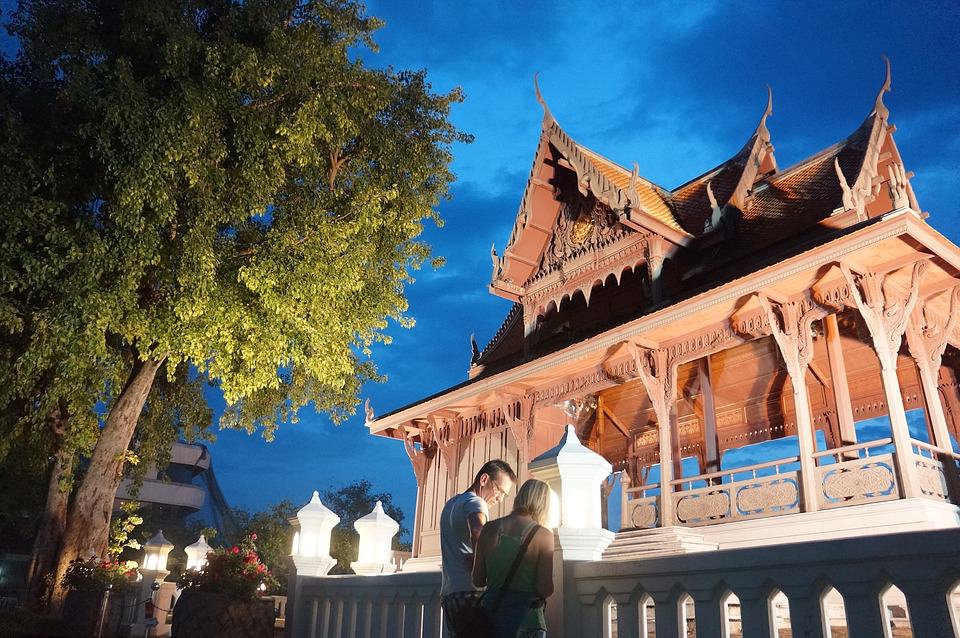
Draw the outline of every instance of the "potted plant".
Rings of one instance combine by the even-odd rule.
[[[244,539],[239,546],[217,549],[208,553],[206,562],[197,569],[186,570],[176,584],[182,591],[174,608],[172,632],[178,638],[273,638],[275,616],[272,598],[262,597],[266,590],[275,584],[273,577],[262,562],[254,544],[257,535],[253,534]]]
[[[137,563],[132,561],[103,560],[93,557],[86,560],[78,559],[72,561],[62,580],[63,586],[68,590],[63,609],[63,617],[71,620],[65,623],[69,636],[94,636],[111,637],[117,635],[121,624],[123,605],[123,595],[137,577]]]

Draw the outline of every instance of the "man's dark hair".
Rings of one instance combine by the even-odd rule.
[[[480,468],[475,477],[474,484],[478,483],[482,474],[487,474],[492,480],[502,474],[507,475],[514,484],[517,480],[517,476],[509,464],[504,461],[499,459],[488,461]]]

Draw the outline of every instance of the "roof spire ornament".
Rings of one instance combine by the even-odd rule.
[[[772,92],[772,87],[768,84],[766,85],[768,96],[767,104],[757,128],[757,132],[760,133],[761,131],[765,133],[765,139],[769,140],[770,135],[766,125],[767,118],[773,113]]]
[[[873,113],[878,115],[882,119],[886,120],[889,114],[889,111],[883,102],[883,93],[891,91],[891,66],[889,58],[885,55],[883,57],[886,69],[886,73],[884,82],[880,89],[876,98]]]
[[[541,93],[538,81],[538,73],[534,73],[534,80],[536,99],[543,109],[544,113],[543,122],[545,127],[548,123],[556,121],[550,110]]]
[[[708,181],[706,187],[706,191],[712,211],[711,217],[706,220],[705,225],[704,232],[707,233],[712,231],[719,227],[722,216],[722,209],[719,205],[712,190],[711,181]]]

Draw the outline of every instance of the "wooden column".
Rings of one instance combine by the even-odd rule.
[[[711,473],[720,471],[720,465],[719,444],[717,431],[715,401],[713,389],[712,372],[709,355],[698,360],[698,374],[702,399],[702,419],[704,442],[704,464],[703,473]]]
[[[673,479],[681,476],[679,445],[679,434],[676,416],[676,363],[669,356],[667,350],[662,348],[652,349],[634,346],[632,350],[639,376],[651,400],[657,417],[659,437],[660,469],[660,523],[662,527],[674,526]]]
[[[917,364],[929,420],[933,434],[933,441],[936,446],[952,451],[952,445],[943,405],[938,388],[939,380],[939,372],[947,342],[954,329],[960,310],[960,286],[952,289],[949,315],[944,323],[937,322],[928,311],[926,302],[915,309],[907,326],[906,333],[907,341],[910,352]]]
[[[840,437],[840,446],[856,445],[857,438],[846,370],[836,314],[831,313],[824,317],[823,324],[830,371],[831,381],[837,414]],[[854,459],[858,455],[854,452]]]
[[[397,429],[403,438],[405,449],[414,472],[417,484],[417,492],[412,543],[412,556],[415,557],[420,555],[423,510],[424,504],[424,491],[427,473],[437,448],[430,450],[422,447],[418,451],[407,434],[406,428],[402,425]]]
[[[881,374],[896,456],[896,461],[903,499],[921,496],[918,474],[897,373],[897,357],[906,327],[919,295],[920,278],[927,265],[927,261],[918,261],[913,266],[910,288],[905,298],[899,297],[885,287],[887,276],[873,272],[853,273],[844,263],[840,266],[849,286],[851,294],[872,336],[873,344],[881,366]]]
[[[827,314],[808,299],[778,303],[770,301],[763,293],[757,296],[767,316],[771,330],[787,368],[793,390],[800,465],[801,499],[803,510],[808,512],[817,510],[821,488],[813,455],[816,449],[809,397],[806,382],[806,372],[813,355],[813,341],[811,332],[812,322]]]

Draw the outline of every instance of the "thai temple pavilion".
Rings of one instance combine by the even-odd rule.
[[[620,471],[621,531],[606,553],[640,551],[643,538],[659,538],[659,550],[686,551],[958,526],[955,441],[960,433],[960,360],[956,327],[960,301],[960,250],[927,223],[896,145],[883,98],[891,83],[888,65],[886,79],[864,121],[844,139],[789,168],[779,167],[767,123],[773,109],[770,99],[753,132],[736,155],[670,191],[578,144],[562,129],[537,91],[544,113],[540,138],[512,232],[500,256],[493,250],[490,292],[514,303],[492,341],[474,351],[466,382],[378,418],[367,412],[371,433],[403,440],[418,482],[413,564],[438,561],[438,515],[446,499],[465,489],[484,460],[503,457],[527,476],[526,463],[555,444],[570,421],[581,440]],[[497,517],[510,507],[509,499],[490,514]]]

